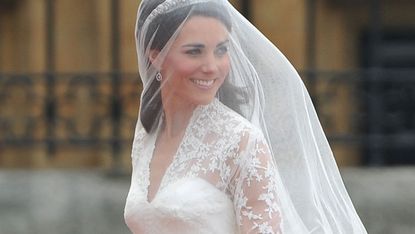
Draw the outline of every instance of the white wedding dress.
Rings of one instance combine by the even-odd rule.
[[[124,217],[128,226],[133,233],[232,233],[280,233],[283,219],[277,192],[277,181],[276,168],[270,155],[268,147],[262,133],[239,115],[216,100],[205,106],[200,106],[195,109],[176,154],[161,181],[160,187],[153,200],[149,202],[147,198],[149,185],[150,163],[157,133],[147,134],[139,122],[137,126],[132,158],[133,171],[130,190],[127,198]]]

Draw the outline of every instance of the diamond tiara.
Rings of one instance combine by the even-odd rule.
[[[150,14],[145,21],[149,22],[153,21],[157,16],[162,15],[182,7],[189,6],[193,4],[194,4],[211,1],[213,0],[167,0],[157,6]]]

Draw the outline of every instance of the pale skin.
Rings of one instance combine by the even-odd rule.
[[[205,105],[211,102],[228,74],[230,69],[230,63],[228,54],[229,32],[223,23],[219,20],[211,17],[199,16],[193,16],[185,22],[178,36],[174,42],[159,69],[163,77],[161,88],[161,95],[163,104],[164,118],[163,126],[157,138],[153,155],[150,165],[150,184],[148,190],[148,201],[152,201],[156,195],[162,179],[168,167],[171,163],[185,132],[186,127],[192,115],[194,109],[199,105]],[[150,59],[155,65],[157,59],[158,51],[152,51],[150,55]]]

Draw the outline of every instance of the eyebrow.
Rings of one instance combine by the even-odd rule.
[[[181,47],[185,48],[189,47],[196,48],[204,48],[205,46],[204,44],[196,43],[192,43],[190,44],[186,44]],[[226,39],[226,40],[219,43],[216,47],[219,47],[225,44],[229,43],[229,39]]]
[[[222,46],[229,43],[229,39],[224,40],[226,41],[220,42],[217,46],[217,47]]]
[[[199,44],[196,43],[192,44],[188,44],[181,46],[184,48],[188,47],[197,48],[203,48],[206,46],[203,44]]]

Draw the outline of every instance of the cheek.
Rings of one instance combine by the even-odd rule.
[[[176,70],[175,74],[181,78],[181,79],[185,79],[192,75],[192,74],[196,73],[199,67],[199,64],[195,63],[195,62],[183,60],[181,63],[177,64]]]
[[[167,70],[170,75],[171,73],[171,78],[178,79],[185,79],[187,78],[196,72],[199,66],[199,64],[194,61],[188,59],[182,58],[181,59],[177,59],[171,62],[167,68],[166,66],[166,72]]]
[[[220,68],[221,74],[224,78],[225,77],[229,74],[230,70],[230,60],[228,56],[227,57],[223,59],[222,63],[220,64]]]
[[[192,77],[197,71],[198,66],[194,62],[184,58],[177,58],[173,59],[169,58],[171,59],[165,61],[165,65],[163,68],[164,72],[167,76],[165,82],[164,89],[169,93],[173,93],[180,92],[184,91],[184,87],[187,87],[187,83],[190,77]]]

